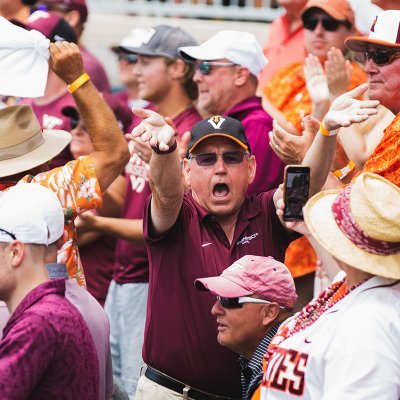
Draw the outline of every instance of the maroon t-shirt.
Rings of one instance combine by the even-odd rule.
[[[273,190],[246,199],[240,211],[235,229],[233,241],[230,245],[224,232],[215,218],[196,203],[190,193],[185,195],[181,211],[177,220],[172,228],[159,237],[153,237],[149,231],[151,196],[146,203],[144,227],[148,250],[150,270],[150,280],[144,343],[143,350],[143,358],[146,363],[160,371],[193,387],[213,394],[241,398],[240,372],[236,354],[219,345],[217,341],[217,326],[215,318],[211,314],[211,309],[217,298],[209,292],[202,293],[195,289],[194,282],[197,278],[217,276],[235,261],[245,255],[271,256],[283,262],[286,248],[293,239],[283,227],[277,215],[273,201]]]
[[[25,296],[9,319],[3,333],[3,337],[0,343],[0,399],[9,399],[51,400],[61,398],[67,400],[83,399],[88,400],[99,400],[99,369],[96,351],[91,335],[80,313],[65,297],[65,278],[45,282],[38,286]]]
[[[108,78],[105,70],[103,66],[97,58],[83,46],[80,49],[82,57],[84,64],[85,70],[88,74],[96,87],[100,92],[110,92],[110,86]]]
[[[59,130],[64,130],[69,132],[71,129],[70,118],[62,114],[62,109],[67,106],[77,107],[72,96],[68,91],[65,94],[50,103],[43,105],[36,104],[35,99],[22,99],[19,104],[26,104],[31,106],[42,128],[42,129]],[[50,165],[51,169],[64,165],[73,158],[68,145],[59,155],[53,158]]]
[[[113,266],[115,257],[116,239],[110,236],[103,235],[91,243],[84,246],[79,246],[79,252],[85,274],[87,288],[91,295],[103,306],[108,292],[109,285],[113,275]]]
[[[193,126],[202,119],[202,117],[194,106],[193,106],[186,109],[185,110],[173,119],[173,121],[177,129],[179,136],[182,136],[186,131],[190,132]]]

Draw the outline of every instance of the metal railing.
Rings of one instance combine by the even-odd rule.
[[[265,21],[270,22],[280,15],[282,10],[275,7],[275,0],[88,0],[89,6],[92,11],[98,13],[128,14],[161,17],[179,17],[230,20],[253,21]]]

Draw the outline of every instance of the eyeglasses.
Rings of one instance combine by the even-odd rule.
[[[371,51],[366,51],[366,56],[367,60],[373,59],[371,60],[378,66],[382,66],[387,65],[393,62],[396,58],[400,57],[400,51],[380,50],[375,50]]]
[[[118,53],[117,58],[118,56],[118,61],[125,61],[130,64],[134,64],[137,63],[138,59],[138,57],[136,54],[126,53]]]
[[[0,228],[0,232],[2,232],[6,234],[12,238],[13,240],[17,240],[16,236],[12,233],[4,229]]]
[[[202,75],[207,75],[211,73],[213,67],[233,67],[238,65],[238,64],[226,62],[218,62],[206,61],[196,62],[196,70],[199,70]]]
[[[70,122],[71,130],[75,129],[80,125],[82,129],[86,131],[86,126],[80,119],[74,118],[70,118]]]
[[[217,163],[218,155],[221,155],[224,163],[229,164],[239,164],[242,162],[245,155],[249,153],[238,150],[232,150],[230,151],[226,151],[222,153],[208,152],[210,153],[202,153],[195,155],[189,153],[189,159],[195,159],[197,164],[202,167],[211,166]]]
[[[351,24],[347,21],[341,21],[334,19],[330,17],[324,17],[320,18],[316,16],[311,16],[304,18],[303,21],[304,28],[310,31],[314,31],[320,22],[321,22],[324,29],[325,30],[331,32],[337,31],[341,25],[345,26],[349,28],[351,27]]]
[[[230,298],[226,297],[216,296],[218,301],[219,301],[224,308],[228,309],[241,308],[244,303],[254,303],[265,304],[269,304],[272,302],[265,300],[256,298],[248,297],[238,297]]]

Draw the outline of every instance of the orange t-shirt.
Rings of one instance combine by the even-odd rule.
[[[56,193],[63,208],[65,221],[64,228],[67,233],[68,238],[58,253],[57,262],[66,264],[69,277],[77,280],[80,285],[85,286],[85,279],[78,248],[77,241],[77,235],[74,223],[75,218],[80,214],[91,209],[102,207],[102,197],[94,166],[89,156],[85,156],[69,162],[65,165],[37,175],[33,177],[28,175],[22,178],[20,182],[37,183],[46,187]]]
[[[276,74],[265,88],[264,93],[275,107],[283,113],[289,122],[293,124],[300,133],[302,129],[301,122],[304,116],[311,114],[312,108],[312,103],[306,85],[303,69],[303,63],[294,63],[284,68]],[[294,278],[302,276],[315,271],[316,267],[317,255],[305,236],[291,243],[286,251],[285,262]],[[357,63],[351,63],[354,67],[351,82],[348,88],[350,90],[367,81],[367,78],[365,73]]]

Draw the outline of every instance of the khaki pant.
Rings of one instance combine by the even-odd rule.
[[[180,394],[156,383],[146,377],[147,376],[142,375],[138,381],[136,393],[135,400],[170,400],[185,399],[192,400],[183,394]]]

